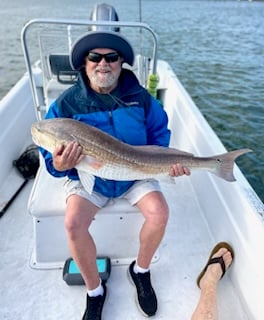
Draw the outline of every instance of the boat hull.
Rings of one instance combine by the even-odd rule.
[[[194,172],[190,177],[179,177],[174,184],[161,182],[161,187],[170,207],[170,217],[166,234],[151,266],[153,283],[159,299],[159,309],[156,319],[190,319],[200,293],[196,285],[196,278],[215,243],[223,240],[229,242],[235,250],[235,260],[230,270],[221,282],[219,289],[219,309],[221,313],[221,319],[262,320],[264,312],[263,297],[255,292],[264,288],[264,257],[262,246],[264,239],[263,205],[237,166],[235,166],[236,183],[229,183],[207,173]],[[62,267],[65,259],[69,256],[63,223],[65,207],[63,188],[63,180],[52,181],[53,177],[48,177],[44,184],[39,170],[37,178],[28,184],[2,218],[0,225],[2,257],[1,261],[0,288],[1,299],[0,318],[7,319],[81,319],[85,303],[85,287],[68,287],[62,280]],[[133,300],[134,292],[126,276],[127,265],[134,259],[138,248],[137,236],[142,220],[138,211],[123,203],[114,208],[108,207],[94,224],[94,236],[98,237],[99,253],[111,256],[113,265],[111,277],[108,282],[109,292],[109,299],[104,308],[104,314],[108,320],[122,319],[125,313],[127,319],[142,319]],[[169,118],[169,125],[172,132],[171,146],[202,156],[224,153],[226,149],[193,102],[168,64],[164,61],[158,61],[157,71],[161,78],[158,87],[158,97],[163,103]],[[28,144],[32,143],[30,136],[30,126],[37,119],[31,96],[29,80],[26,74],[22,79],[1,102],[0,115],[1,138],[0,142],[1,154],[1,181],[8,181],[1,186],[1,197],[8,188],[11,194],[22,179],[11,164],[21,153]],[[122,231],[117,245],[109,235]],[[119,220],[117,225],[108,226],[111,219]],[[127,231],[133,220],[134,227],[128,237]],[[115,252],[125,252],[122,256],[114,256]],[[21,301],[14,310],[14,300]],[[15,177],[15,183],[10,183],[11,177]],[[166,287],[169,279],[170,290]],[[35,74],[39,78],[39,68]],[[42,188],[35,192],[42,183]],[[45,169],[41,163],[41,170]]]

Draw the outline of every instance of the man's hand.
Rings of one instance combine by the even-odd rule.
[[[76,142],[70,142],[66,147],[63,145],[57,146],[52,155],[53,157],[53,164],[55,169],[59,171],[63,171],[71,169],[77,165],[83,158],[84,156],[82,153],[82,147]]]
[[[189,168],[181,166],[178,162],[177,164],[172,165],[170,169],[169,174],[172,177],[176,177],[180,176],[185,175],[189,176],[190,175],[190,171]]]

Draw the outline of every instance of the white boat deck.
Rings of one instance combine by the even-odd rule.
[[[62,279],[62,269],[46,270],[35,270],[30,267],[33,234],[32,225],[32,218],[27,212],[27,201],[32,185],[30,181],[0,221],[1,246],[0,279],[0,319],[11,320],[27,320],[36,319],[54,320],[59,319],[80,320],[85,307],[85,286],[68,286]],[[159,260],[152,264],[152,281],[157,293],[159,303],[158,314],[152,319],[181,320],[189,320],[199,298],[199,290],[196,285],[196,278],[207,259],[210,251],[215,243],[200,209],[191,184],[191,180],[187,177],[177,178],[176,184],[164,184],[163,189],[166,197],[170,199],[169,203],[171,213],[167,231],[159,251]],[[131,319],[146,319],[139,313],[134,300],[134,290],[127,277],[127,266],[113,266],[110,278],[107,283],[108,291],[108,296],[104,309],[104,320]],[[233,287],[229,276],[235,271],[236,260],[234,264],[222,280],[219,289],[219,300],[220,320],[241,320],[248,319],[243,311],[243,307]]]

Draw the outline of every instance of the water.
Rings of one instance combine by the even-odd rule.
[[[183,1],[143,0],[141,13],[143,22],[147,23],[157,32],[160,42],[159,57],[168,60],[183,84],[218,135],[228,150],[247,147],[252,149],[254,153],[240,158],[237,163],[259,196],[264,202],[264,166],[263,162],[264,154],[264,50],[264,2],[232,1]],[[44,17],[59,18],[88,18],[93,7],[97,1],[71,0],[44,1],[36,0],[1,0],[0,9],[0,41],[1,45],[0,56],[0,99],[13,86],[25,71],[24,60],[20,43],[20,31],[25,22],[31,19]],[[118,12],[120,20],[139,21],[139,1],[110,1],[106,2],[114,5]]]

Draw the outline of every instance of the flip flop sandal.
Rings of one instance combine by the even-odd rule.
[[[197,284],[200,289],[200,282],[206,271],[209,265],[216,263],[220,263],[222,269],[222,273],[221,280],[224,275],[226,271],[226,269],[224,261],[222,256],[212,258],[213,255],[218,252],[221,248],[225,248],[231,253],[232,259],[233,262],[234,256],[234,251],[230,244],[229,244],[226,242],[219,242],[213,249],[210,254],[210,256],[204,268],[199,275],[197,279]],[[231,266],[232,262],[231,262],[230,266],[229,267]]]

